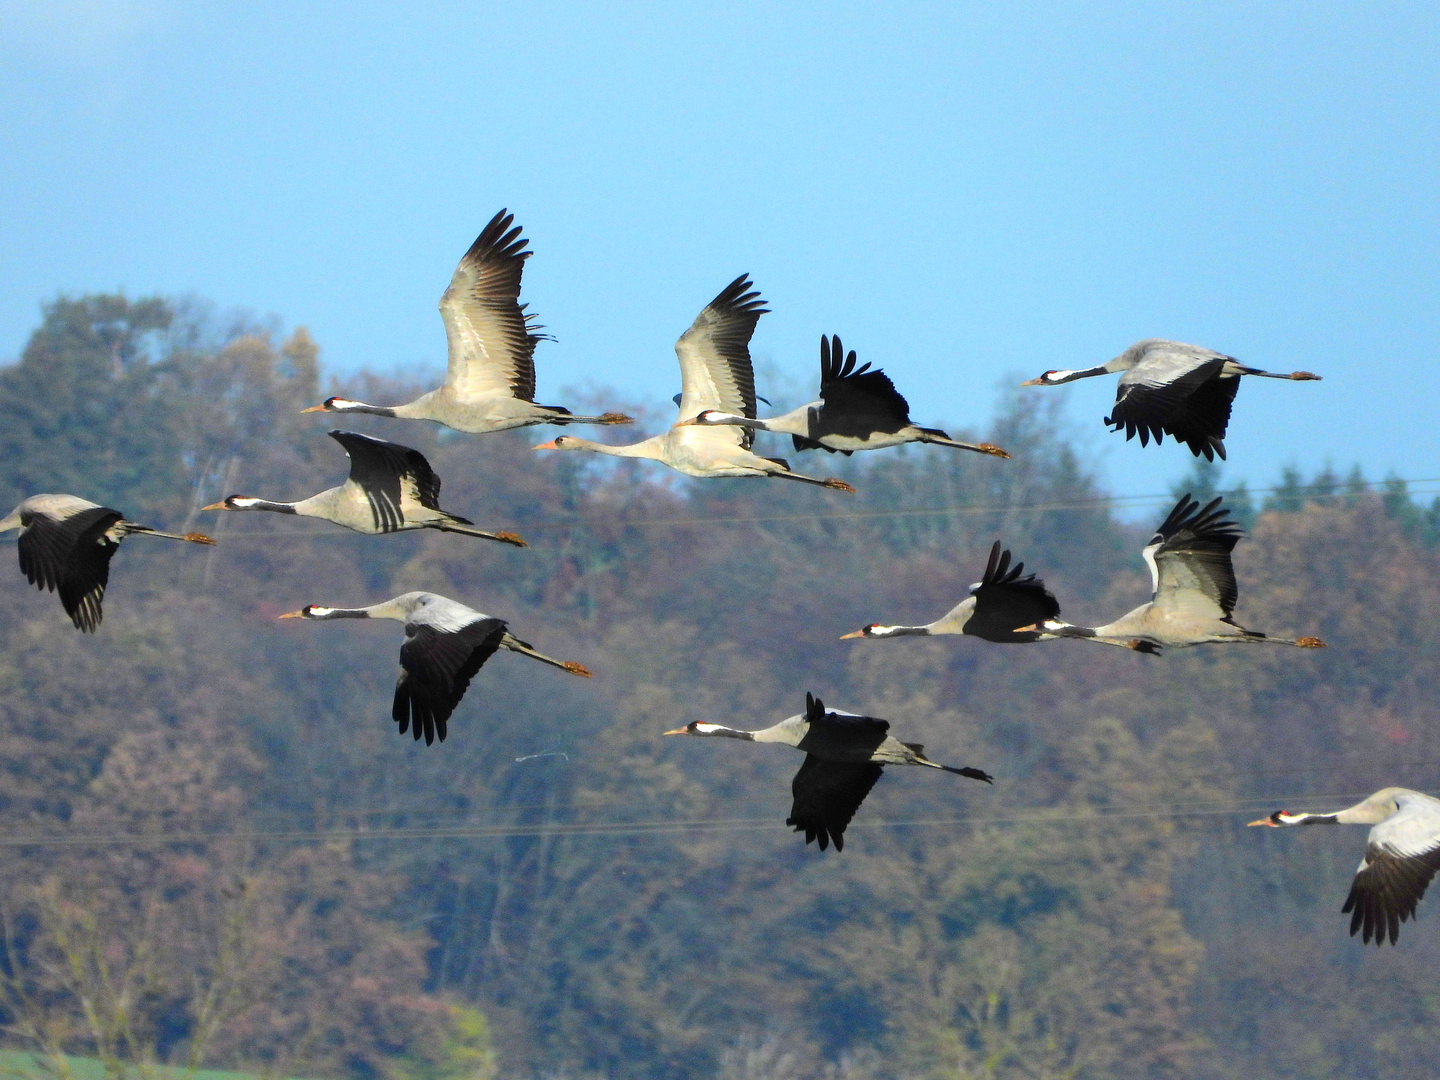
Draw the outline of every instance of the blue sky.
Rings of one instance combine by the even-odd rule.
[[[819,334],[831,332],[893,375],[919,421],[981,427],[994,412],[1003,378],[1102,362],[1147,335],[1199,342],[1270,370],[1313,369],[1327,378],[1320,384],[1255,382],[1242,389],[1230,430],[1227,479],[1271,483],[1285,463],[1440,478],[1437,336],[1440,16],[1432,4],[612,5],[369,4],[202,4],[173,0],[0,3],[0,360],[16,357],[46,300],[64,292],[190,293],[312,329],[332,370],[443,364],[445,338],[434,306],[457,259],[496,208],[510,206],[533,241],[524,293],[558,339],[538,353],[540,400],[566,401],[562,388],[612,386],[623,400],[665,401],[679,386],[671,344],[702,305],[736,274],[749,270],[773,308],[755,335],[756,358],[813,385]],[[1163,492],[1191,463],[1183,448],[1143,449],[1103,430],[1113,379],[1058,388],[1071,423],[1117,493]]]

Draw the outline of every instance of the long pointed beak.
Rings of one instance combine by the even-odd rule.
[[[667,736],[672,735],[683,735],[688,733],[686,728],[682,727],[683,728],[663,732],[662,734]]]
[[[1022,387],[1041,385],[1045,385],[1043,378],[1037,378],[1025,381],[1018,385]]]
[[[839,640],[855,639],[864,637],[865,635],[863,630],[858,630],[856,631],[842,635]]]
[[[216,510],[223,510],[227,509],[226,504],[223,501],[205,506],[201,508],[201,512]]]
[[[698,416],[687,419],[678,421],[672,426],[699,426]]]
[[[552,450],[558,450],[559,448],[555,440],[551,440],[551,441],[534,446],[532,449],[537,450],[543,449]]]
[[[307,413],[326,411],[325,406],[323,405],[316,405],[299,410],[302,414]]]
[[[1248,826],[1265,826],[1276,827],[1276,823],[1268,817],[1247,823]]]
[[[290,612],[279,615],[278,618],[282,619],[297,618],[304,618],[303,610],[299,610]]]
[[[1041,628],[1036,622],[1025,626],[1016,628],[1010,632],[1014,633],[1039,632]]]

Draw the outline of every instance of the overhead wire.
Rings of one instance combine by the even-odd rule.
[[[359,842],[502,839],[528,837],[617,837],[670,834],[687,832],[714,833],[787,829],[775,814],[761,818],[703,818],[616,822],[552,822],[499,825],[469,824],[383,828],[299,828],[266,830],[86,833],[76,834],[0,834],[0,848],[109,847],[137,847],[274,842]],[[1110,820],[1232,816],[1303,800],[1308,803],[1359,801],[1365,794],[1349,793],[1257,797],[1099,808],[1083,804],[1032,808],[1009,814],[969,815],[916,818],[871,818],[851,823],[850,828],[879,829],[1002,825],[1056,825],[1079,826]]]
[[[970,503],[945,506],[784,514],[723,515],[662,518],[609,518],[604,523],[579,519],[570,521],[525,523],[516,526],[527,531],[606,528],[682,527],[696,525],[762,524],[802,521],[848,520],[929,516],[1064,512],[1100,509],[1106,507],[1163,505],[1175,500],[1172,493],[1124,496],[1117,495],[1036,503]],[[339,537],[345,535],[330,530],[277,529],[262,531],[225,531],[224,540],[281,537]],[[1286,484],[1268,487],[1218,490],[1217,494],[1232,497],[1242,492],[1253,496],[1293,490]],[[1411,486],[1440,485],[1440,478],[1403,479],[1408,495],[1440,494],[1440,490],[1413,490]],[[1347,485],[1340,485],[1335,489],[1324,493],[1301,490],[1302,497],[1339,499],[1356,492]],[[1367,481],[1362,491],[1375,493],[1376,485]]]

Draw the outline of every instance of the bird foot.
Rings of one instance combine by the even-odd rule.
[[[592,677],[591,671],[583,665],[577,662],[571,661],[565,661],[560,666],[566,671],[577,676],[589,678]]]
[[[981,443],[976,446],[977,450],[982,453],[1006,459],[1010,459],[1011,455],[1000,447],[987,443]]]
[[[1304,648],[1327,648],[1326,643],[1317,637],[1311,636],[1306,636],[1297,639],[1295,642],[1296,646]]]
[[[206,545],[215,545],[217,542],[212,538],[207,535],[196,532],[185,533],[183,538],[188,541]]]
[[[856,489],[851,485],[841,480],[834,478],[828,478],[823,481],[823,485],[832,489],[855,493]]]
[[[1289,379],[1297,381],[1321,381],[1322,377],[1313,373],[1305,371],[1297,371],[1290,374]]]
[[[495,534],[495,539],[502,542],[523,548],[528,546],[527,542],[517,534],[512,532],[500,532]]]
[[[634,419],[627,415],[615,412],[606,412],[599,417],[598,423],[605,425],[617,425],[630,424],[634,423]]]

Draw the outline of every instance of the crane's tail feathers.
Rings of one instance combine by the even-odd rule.
[[[510,651],[516,652],[565,671],[571,674],[587,678],[592,677],[592,673],[583,665],[574,661],[561,661],[544,655],[535,650],[529,645],[506,632],[501,638],[500,646]]]
[[[943,432],[930,429],[920,429],[925,433],[920,441],[929,444],[940,445],[977,452],[1006,459],[1010,458],[1009,453],[997,446],[988,443],[972,444],[953,439]]]

